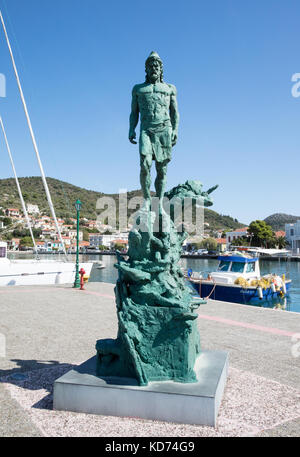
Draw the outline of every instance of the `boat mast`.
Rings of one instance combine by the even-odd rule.
[[[48,202],[52,215],[64,253],[67,257],[65,246],[62,237],[61,232],[59,227],[51,197],[45,175],[38,148],[28,111],[21,84],[15,62],[12,50],[6,29],[4,21],[2,14],[0,9],[0,18],[8,47],[12,62],[21,98],[31,137],[36,155],[40,170],[42,179]]]
[[[21,190],[14,163],[12,155],[9,144],[7,138],[4,126],[1,115],[0,118],[0,123],[3,133],[10,160],[12,167],[16,183],[24,214],[26,219],[27,224],[33,243],[34,249],[37,255],[37,248],[32,229],[29,217],[23,197]]]

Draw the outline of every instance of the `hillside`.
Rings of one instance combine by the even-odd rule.
[[[82,203],[81,217],[85,217],[89,219],[94,219],[97,217],[96,206],[97,199],[104,196],[109,196],[114,198],[116,202],[116,206],[118,209],[118,194],[106,194],[78,187],[68,183],[52,178],[47,178],[48,185],[56,212],[58,217],[76,217],[76,212],[74,206],[75,201],[79,198]],[[25,202],[38,205],[41,212],[47,215],[51,215],[47,202],[46,197],[41,177],[27,177],[19,179]],[[0,179],[0,207],[6,208],[11,207],[21,209],[21,206],[14,178]],[[213,230],[222,229],[236,229],[245,226],[229,216],[225,216],[209,209],[205,209],[205,222],[209,222],[209,228]],[[136,196],[141,196],[141,190],[128,192],[128,200]]]
[[[294,223],[298,220],[300,220],[300,216],[295,216],[282,213],[276,213],[271,215],[264,219],[264,221],[268,224],[276,231],[281,230],[285,231],[285,224],[288,223]]]
[[[217,230],[221,229],[228,230],[236,230],[234,229],[245,227],[245,224],[240,223],[237,219],[235,219],[228,215],[222,215],[214,211],[207,208],[205,208],[204,214],[205,222],[209,223],[209,228],[213,230]]]

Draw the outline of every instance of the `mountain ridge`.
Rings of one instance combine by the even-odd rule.
[[[285,229],[285,224],[292,223],[294,223],[298,220],[300,220],[300,216],[296,216],[284,213],[275,213],[271,215],[264,219],[265,222],[273,228],[273,230],[278,231],[282,230],[283,232]]]

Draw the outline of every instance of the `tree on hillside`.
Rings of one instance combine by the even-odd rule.
[[[1,219],[5,227],[6,225],[6,227],[12,225],[12,219],[8,217],[4,217]]]
[[[249,225],[248,230],[249,235],[251,238],[251,244],[252,246],[269,248],[273,247],[276,243],[276,238],[271,226],[264,221],[260,220],[255,220]]]
[[[212,251],[217,250],[218,244],[216,240],[217,239],[211,238],[210,237],[205,239],[200,242],[200,248],[203,249],[207,249],[208,251]]]
[[[84,229],[82,230],[83,234],[83,241],[89,241],[89,234],[88,230]]]
[[[2,232],[1,236],[4,241],[8,241],[12,240],[13,236],[14,235],[10,232],[6,232],[6,233],[2,231]]]
[[[17,228],[13,230],[13,235],[15,238],[19,238],[30,237],[30,233],[29,229],[21,228],[23,229]],[[42,231],[43,230],[39,229],[32,228],[32,230],[34,238],[39,238],[42,232]]]
[[[22,238],[21,238],[20,242],[20,246],[25,247],[33,247],[33,243],[31,237],[27,236]]]

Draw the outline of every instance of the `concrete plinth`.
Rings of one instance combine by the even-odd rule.
[[[91,358],[75,369],[70,371],[55,381],[54,386],[54,409],[93,414],[128,417],[137,417],[145,419],[191,424],[215,426],[219,408],[227,379],[228,357],[227,352],[211,351],[203,351],[197,360],[195,366],[198,382],[185,384],[171,381],[157,382],[152,382],[145,386],[138,386],[136,380],[129,378],[107,377],[97,377],[95,373],[96,365],[96,357]]]

